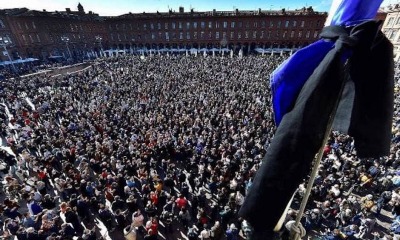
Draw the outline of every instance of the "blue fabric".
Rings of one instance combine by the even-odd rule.
[[[333,48],[334,44],[333,42],[328,42],[320,40],[298,51],[294,54],[274,71],[271,76],[271,87],[273,94],[273,105],[276,123],[278,126],[282,118],[292,107],[303,85],[329,51]]]
[[[323,40],[319,40],[304,48],[298,51],[282,64],[272,73],[271,78],[272,101],[276,125],[279,125],[284,115],[291,110],[304,84],[327,54],[334,46],[334,42],[327,42]],[[370,19],[374,18],[383,0],[343,0],[338,7],[332,19],[331,25],[338,25],[349,26]],[[349,50],[345,55],[343,61],[346,61],[351,54]]]
[[[340,4],[334,15],[332,19],[331,25],[342,25],[347,26],[359,23],[366,20],[374,19],[381,4],[384,0],[343,0]]]

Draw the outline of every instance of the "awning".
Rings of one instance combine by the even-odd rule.
[[[33,58],[27,58],[25,59],[17,59],[12,61],[8,61],[0,62],[0,66],[1,65],[5,66],[3,65],[17,64],[36,61],[39,59]]]

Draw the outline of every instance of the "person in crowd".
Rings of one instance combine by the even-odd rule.
[[[252,55],[232,58],[171,55],[150,56],[122,55],[96,60],[87,68],[78,72],[51,77],[40,75],[20,78],[0,80],[0,160],[0,174],[5,181],[4,196],[0,209],[3,214],[4,234],[37,239],[96,239],[98,219],[103,223],[112,240],[128,226],[136,228],[138,236],[145,239],[157,239],[159,234],[171,240],[183,233],[190,239],[237,239],[242,219],[238,219],[237,212],[244,200],[276,129],[271,108],[271,91],[267,80],[272,72],[287,56],[260,56]],[[400,112],[396,110],[393,119],[393,138],[390,156],[373,159],[358,159],[353,137],[333,131],[325,147],[320,169],[302,222],[310,234],[316,230],[327,239],[351,238],[378,239],[376,224],[378,218],[389,211],[393,213],[392,235],[399,234],[400,202]],[[399,67],[396,66],[395,87],[400,88]],[[294,209],[304,191],[301,187],[293,202]],[[400,109],[400,92],[396,90],[395,109]],[[27,205],[27,211],[20,207]],[[287,218],[293,220],[290,213]]]

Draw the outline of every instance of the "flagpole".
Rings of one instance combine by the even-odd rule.
[[[329,139],[332,130],[335,117],[344,87],[345,83],[343,73],[341,78],[342,82],[340,91],[334,107],[330,115],[327,126],[321,146],[319,150],[313,166],[307,186],[306,191],[303,198],[294,223],[289,230],[290,232],[289,240],[299,240],[304,237],[305,233],[304,227],[302,226],[300,222],[302,218],[313,186],[319,169],[322,158],[324,154],[324,149]],[[347,62],[346,60],[345,66],[343,72],[346,68]]]

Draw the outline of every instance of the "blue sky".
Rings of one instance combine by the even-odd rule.
[[[8,0],[0,0],[0,8],[9,8],[26,7],[30,9],[53,11],[56,10],[65,10],[65,8],[71,8],[71,10],[76,10],[76,6],[80,1],[86,11],[92,11],[101,15],[114,16],[130,12],[153,12],[158,11],[163,12],[168,11],[168,7],[177,11],[179,6],[183,6],[187,12],[191,7],[198,11],[211,11],[212,9],[223,10],[230,10],[237,8],[244,10],[255,10],[259,8],[266,10],[271,9],[276,10],[284,8],[291,10],[307,6],[311,6],[318,11],[329,11],[332,0],[246,0],[199,0],[201,1],[189,0],[184,1],[182,0],[16,0],[12,1]],[[395,3],[399,0],[385,0],[383,5],[390,3]]]

